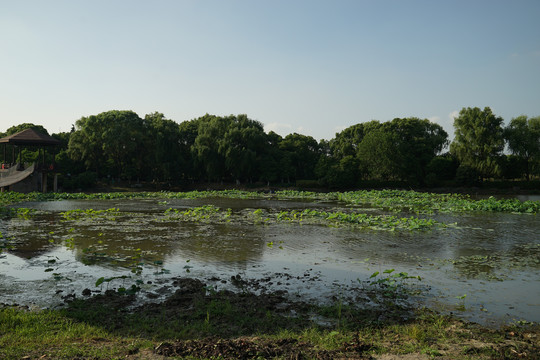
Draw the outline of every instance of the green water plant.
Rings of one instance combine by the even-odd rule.
[[[230,209],[223,210],[213,205],[203,205],[203,206],[186,209],[181,209],[169,208],[164,213],[167,220],[178,220],[195,222],[206,221],[224,222],[237,221],[251,221],[255,224],[267,224],[273,221],[303,224],[301,223],[319,224],[336,227],[339,226],[352,226],[360,228],[367,228],[375,230],[385,230],[389,231],[400,230],[425,230],[435,228],[444,228],[448,226],[433,219],[416,217],[412,216],[408,217],[401,217],[389,215],[376,215],[363,213],[353,212],[346,213],[341,211],[324,211],[315,209],[293,210],[282,210],[278,212],[273,212],[267,209],[255,209],[254,211],[233,213]]]
[[[456,300],[457,298],[459,301],[456,309],[460,311],[464,311],[466,310],[465,301],[467,294],[464,294],[460,296],[456,296]]]
[[[216,215],[220,213],[220,208],[213,205],[205,205],[186,209],[168,208],[164,213],[169,219],[175,219],[180,220],[191,221],[196,222],[208,220],[212,218]],[[230,213],[225,215],[230,216]]]
[[[317,220],[324,223],[335,226],[340,225],[350,225],[378,230],[388,230],[392,231],[397,229],[408,230],[417,230],[428,229],[436,227],[446,227],[446,225],[432,219],[412,217],[401,217],[386,215],[375,215],[363,213],[355,213],[357,212],[346,213],[339,211],[323,211],[312,209],[306,209],[301,212],[296,210],[290,211],[281,211],[276,217],[277,221],[300,222],[308,219],[313,220]]]
[[[297,199],[321,201],[337,201],[356,206],[366,206],[394,212],[410,212],[426,214],[432,214],[438,212],[448,213],[457,212],[505,212],[535,214],[540,212],[540,201],[521,201],[517,199],[499,199],[492,197],[485,199],[473,199],[468,195],[448,193],[444,194],[412,191],[408,190],[367,190],[344,192],[317,193],[312,192],[287,190],[277,192],[273,195],[279,199]]]
[[[506,212],[532,214],[540,213],[540,201],[521,201],[517,199],[499,199],[492,197],[485,199],[473,199],[467,195],[447,193],[443,194],[423,192],[408,190],[365,190],[345,192],[335,192],[321,193],[305,191],[285,190],[270,193],[235,190],[225,190],[221,191],[157,192],[136,192],[94,193],[90,194],[80,193],[41,193],[35,192],[26,194],[10,192],[0,193],[0,209],[11,204],[27,201],[48,201],[78,199],[99,200],[122,199],[158,199],[162,204],[169,199],[191,199],[214,198],[249,199],[269,199],[288,200],[293,199],[320,202],[340,202],[356,206],[368,206],[393,212],[410,212],[428,214],[439,212]],[[6,211],[1,209],[0,213]]]
[[[83,209],[77,209],[65,211],[60,213],[63,219],[67,221],[71,221],[86,218],[91,218],[104,217],[110,220],[114,220],[120,213],[118,208],[110,208],[105,210]]]
[[[0,219],[6,219],[15,218],[25,219],[25,220],[29,219],[38,212],[34,209],[21,207],[22,208],[8,207],[0,207]]]
[[[2,232],[0,232],[0,255],[4,250],[8,250],[12,248],[13,247],[11,243],[8,239],[3,236]]]
[[[377,287],[382,290],[381,294],[386,298],[394,299],[405,298],[411,293],[411,289],[408,286],[407,281],[412,279],[413,280],[421,281],[421,276],[412,276],[405,272],[396,272],[395,269],[386,269],[381,273],[378,271],[374,272],[369,278],[368,283],[373,286]]]

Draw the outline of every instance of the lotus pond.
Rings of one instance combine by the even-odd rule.
[[[212,192],[180,193],[44,194],[1,193],[0,246],[0,303],[60,308],[66,298],[87,296],[110,289],[137,293],[140,301],[158,301],[174,291],[172,284],[177,278],[187,276],[202,279],[216,289],[231,287],[242,288],[248,279],[261,285],[261,289],[282,290],[292,297],[315,300],[323,303],[340,297],[352,299],[351,293],[369,303],[369,286],[377,282],[391,289],[403,285],[413,301],[489,325],[513,322],[540,322],[540,205],[538,199],[472,199],[464,195],[419,193],[410,191],[366,191],[343,193],[326,193],[290,192],[264,193],[233,191]]]

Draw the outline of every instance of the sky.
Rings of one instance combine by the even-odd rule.
[[[540,116],[540,0],[223,0],[0,0],[0,133],[21,122],[43,125],[51,133],[69,131],[77,119],[110,110],[133,110],[141,117],[156,111],[179,123],[208,114],[220,115],[243,114],[264,124],[266,131],[274,131],[283,136],[293,132],[328,140],[347,127],[371,120],[388,121],[398,117],[417,117],[438,123],[453,137],[453,119],[463,107],[489,107],[507,123],[518,115]]]

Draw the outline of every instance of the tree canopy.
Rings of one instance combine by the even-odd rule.
[[[122,111],[114,110],[78,119],[75,124],[75,130],[71,136],[68,146],[68,152],[73,159],[83,161],[88,169],[93,168],[98,175],[109,174],[116,176],[130,178],[135,175],[140,175],[144,163],[145,147],[147,142],[148,132],[144,122],[134,111]]]
[[[350,157],[356,161],[347,160],[349,164],[359,163],[359,172],[365,178],[375,179],[411,181],[415,183],[422,183],[427,171],[427,166],[433,158],[439,154],[448,144],[448,135],[440,125],[433,123],[426,119],[412,118],[396,118],[388,122],[371,121],[354,125],[337,134],[335,138],[330,141],[331,155],[340,160]]]
[[[283,137],[273,132],[266,133],[263,124],[250,118],[245,114],[222,116],[207,114],[194,119],[178,123],[159,112],[147,114],[142,118],[131,110],[112,110],[78,119],[70,132],[53,134],[62,144],[56,157],[61,173],[93,179],[122,179],[182,184],[201,181],[250,183],[254,182],[293,183],[303,180],[332,188],[354,188],[364,181],[397,181],[413,185],[424,185],[453,180],[473,184],[479,175],[485,178],[501,174],[508,178],[523,177],[527,179],[540,173],[540,117],[519,116],[511,120],[507,127],[503,129],[503,120],[486,107],[482,110],[478,108],[463,108],[454,122],[455,137],[450,146],[450,153],[442,154],[449,144],[448,135],[440,125],[418,117],[398,118],[383,122],[375,120],[355,124],[336,134],[334,139],[318,141],[311,136],[295,133]],[[8,135],[30,127],[47,134],[46,129],[40,125],[26,123],[8,128]],[[502,153],[506,142],[511,155]]]
[[[536,173],[540,172],[540,117],[529,118],[524,115],[512,119],[509,124],[504,130],[510,151],[522,161],[524,165],[524,174],[527,180],[529,180],[531,173]]]
[[[454,119],[455,137],[450,148],[451,153],[455,155],[463,165],[467,166],[475,170],[483,177],[491,177],[496,175],[499,170],[498,159],[502,154],[504,147],[503,119],[495,115],[488,106],[482,110],[478,107],[472,108],[468,107],[461,110],[458,117]]]

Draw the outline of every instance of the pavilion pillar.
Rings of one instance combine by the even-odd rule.
[[[54,175],[53,188],[53,192],[58,192],[58,175],[56,172]]]
[[[45,193],[47,192],[47,173],[43,171],[41,172],[42,186],[42,192]]]
[[[19,146],[19,150],[18,161],[19,163],[18,170],[20,170],[24,169],[24,166],[22,162],[22,147]]]

